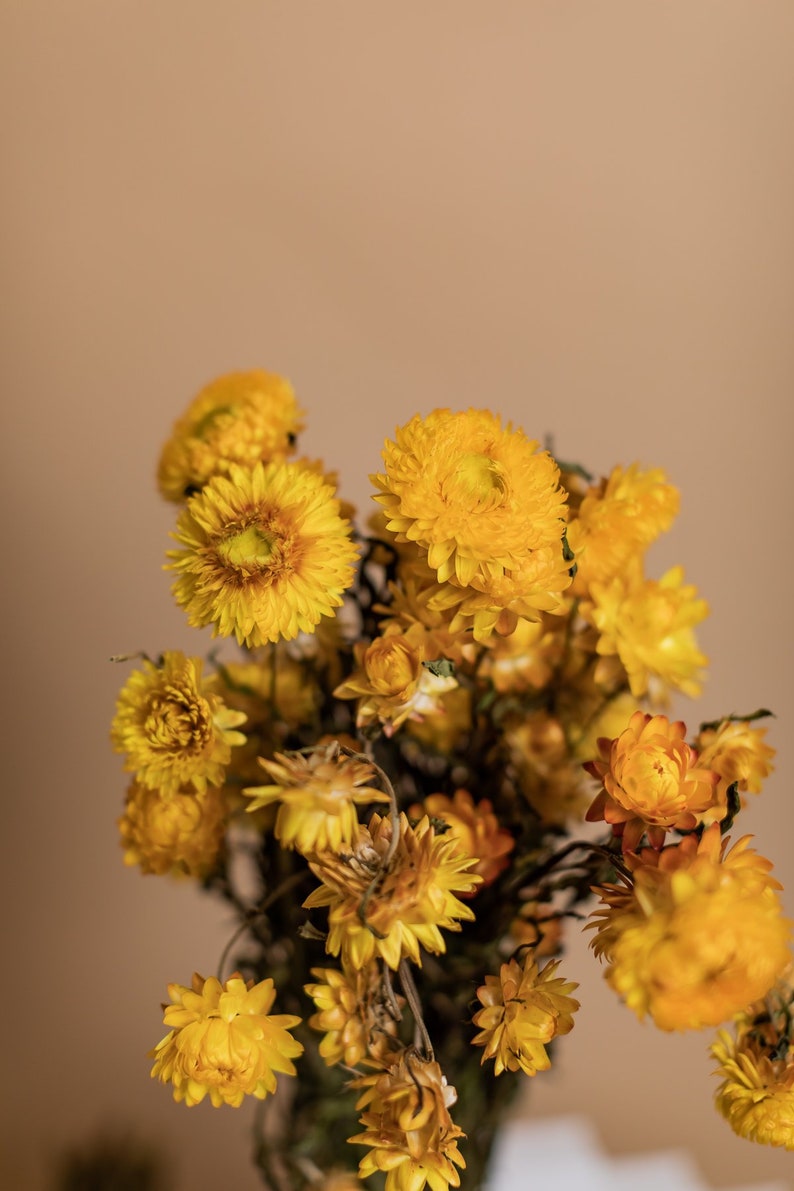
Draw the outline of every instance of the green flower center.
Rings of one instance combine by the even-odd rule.
[[[443,481],[441,488],[443,498],[449,503],[463,508],[471,512],[485,512],[499,507],[505,503],[509,492],[509,485],[503,469],[500,464],[486,455],[479,453],[466,453],[459,458],[453,470]]]
[[[264,569],[270,562],[274,551],[275,541],[274,537],[256,526],[252,525],[227,538],[218,545],[218,553],[224,564],[235,567]]]

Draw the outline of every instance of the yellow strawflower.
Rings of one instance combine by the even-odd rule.
[[[452,1120],[449,1110],[457,1099],[455,1089],[448,1085],[437,1062],[423,1060],[407,1051],[401,1059],[381,1075],[368,1077],[359,1083],[365,1089],[357,1104],[359,1110],[364,1109],[360,1121],[363,1131],[348,1139],[350,1143],[371,1147],[359,1165],[359,1178],[364,1179],[379,1171],[386,1171],[385,1191],[422,1191],[428,1183],[432,1191],[447,1191],[460,1186],[460,1177],[455,1167],[465,1168],[465,1162],[458,1149],[458,1140],[465,1136]]]
[[[626,671],[632,694],[638,699],[648,693],[659,702],[666,698],[668,687],[693,697],[701,693],[703,668],[708,661],[697,647],[693,629],[709,613],[706,601],[697,597],[695,586],[683,584],[683,568],[673,567],[659,580],[644,580],[631,567],[623,576],[603,585],[592,583],[590,591],[592,603],[586,610],[600,633],[597,648],[598,654],[608,657],[616,654]]]
[[[473,1040],[473,1044],[485,1047],[481,1063],[494,1059],[494,1074],[521,1070],[530,1077],[551,1066],[545,1046],[556,1036],[566,1034],[574,1027],[573,1014],[579,1007],[579,1002],[570,995],[579,985],[556,976],[560,961],[552,961],[539,971],[534,952],[528,948],[521,964],[514,958],[502,965],[498,976],[486,976],[484,985],[477,989],[477,996],[483,1007],[474,1014],[473,1023],[480,1031]]]
[[[251,798],[247,811],[255,811],[276,802],[280,803],[275,829],[276,836],[287,849],[295,848],[302,853],[327,850],[337,852],[354,844],[360,830],[355,806],[388,801],[388,794],[366,783],[376,780],[375,769],[368,763],[339,753],[338,745],[333,743],[304,755],[277,754],[272,762],[261,758],[260,765],[273,780],[274,784],[248,788],[243,792]]]
[[[439,710],[441,697],[458,685],[454,676],[436,675],[423,664],[431,659],[427,653],[427,635],[422,625],[414,624],[403,633],[399,624],[394,622],[385,628],[382,634],[369,644],[360,641],[353,647],[357,668],[334,692],[335,697],[342,699],[358,699],[357,726],[362,729],[376,721],[380,722],[386,735],[390,735],[408,719],[420,719]]]
[[[705,727],[698,735],[695,744],[700,756],[700,763],[716,772],[719,779],[716,794],[719,818],[723,818],[727,805],[727,789],[735,782],[740,793],[760,793],[764,779],[773,771],[774,748],[765,743],[766,729],[757,727],[746,721],[725,721],[715,727]]]
[[[705,830],[699,843],[695,834],[660,852],[649,849],[624,857],[632,873],[627,885],[600,887],[603,906],[594,912],[597,933],[591,945],[607,963],[606,980],[640,1019],[649,1015],[662,1030],[697,1029],[722,1023],[753,1000],[763,997],[787,965],[790,924],[782,915],[778,895],[779,883],[770,876],[771,863],[749,848],[749,837],[742,838],[728,851],[716,823]]]
[[[539,817],[547,823],[563,826],[571,819],[579,819],[584,813],[587,803],[584,790],[581,765],[572,761],[564,726],[558,718],[543,710],[537,710],[525,715],[514,715],[506,719],[503,731],[504,750],[516,774],[518,789]]]
[[[195,790],[187,788],[163,797],[159,792],[132,782],[127,793],[125,812],[118,822],[124,854],[124,863],[129,866],[138,865],[144,874],[158,874],[187,875],[201,879],[214,869],[224,838],[227,815],[226,801],[222,792],[209,787],[203,797],[197,797]]]
[[[608,478],[589,488],[582,501],[575,521],[582,550],[577,549],[578,570],[572,588],[583,595],[591,582],[606,583],[622,573],[630,561],[640,555],[662,533],[669,529],[678,512],[681,497],[660,468],[642,471],[636,463],[626,469],[616,465]]]
[[[162,452],[158,468],[158,482],[161,493],[166,499],[181,502],[200,489],[215,475],[228,474],[231,463],[251,467],[258,463],[285,459],[294,449],[295,437],[302,428],[302,413],[288,380],[260,370],[232,373],[218,378],[202,389],[176,424]]]
[[[476,803],[471,794],[466,789],[457,789],[451,798],[441,793],[432,794],[409,809],[409,815],[416,818],[426,815],[432,819],[441,820],[448,825],[447,838],[455,840],[465,855],[479,858],[471,871],[482,878],[482,889],[491,884],[508,865],[508,856],[515,846],[515,841],[510,832],[501,827],[489,799],[482,799]],[[463,897],[474,896],[475,891]]]
[[[276,1090],[276,1074],[297,1074],[292,1060],[302,1053],[304,1047],[287,1032],[301,1022],[295,1015],[269,1015],[276,996],[272,978],[255,984],[236,973],[222,985],[214,976],[206,980],[195,973],[190,988],[177,984],[167,986],[172,1004],[164,1008],[164,1024],[171,1029],[148,1056],[156,1060],[150,1074],[164,1083],[172,1082],[174,1099],[190,1106],[200,1103],[207,1095],[214,1107],[227,1104],[238,1107],[246,1094],[261,1099]]]
[[[766,999],[736,1017],[734,1036],[722,1029],[710,1050],[718,1062],[717,1073],[723,1077],[715,1096],[717,1108],[738,1135],[754,1142],[794,1150],[794,1029],[793,1025],[794,991],[785,982],[772,991]]]
[[[385,1060],[395,1044],[397,1023],[389,1011],[384,984],[377,962],[373,962],[357,971],[343,965],[341,969],[313,968],[311,972],[318,982],[304,985],[305,992],[314,1000],[317,1011],[308,1021],[309,1026],[325,1035],[319,1046],[319,1053],[329,1067],[341,1062],[352,1069],[366,1058]],[[404,1005],[404,998],[397,997],[398,1006]]]
[[[332,616],[352,578],[357,549],[350,540],[350,525],[339,516],[339,502],[321,476],[292,463],[277,463],[245,469],[231,464],[228,475],[213,478],[180,514],[174,537],[181,548],[168,551],[169,568],[178,573],[173,589],[177,601],[186,611],[191,626],[213,625],[213,635],[230,636],[250,646],[296,637],[300,631],[311,633],[323,616]]]
[[[551,680],[555,669],[562,659],[564,642],[557,623],[549,624],[552,617],[535,621],[520,620],[508,636],[492,636],[478,666],[477,677],[490,681],[499,693],[520,693],[543,689]]]
[[[232,747],[245,743],[245,735],[235,730],[245,719],[245,714],[227,708],[218,693],[216,680],[203,681],[201,659],[187,658],[181,651],[167,651],[157,665],[146,659],[141,669],[132,672],[120,694],[111,730],[111,740],[116,751],[126,755],[125,769],[136,774],[138,783],[169,796],[188,784],[203,793],[209,785],[219,786],[223,783],[225,766],[229,763]]]
[[[391,820],[373,813],[368,829],[361,827],[358,842],[349,857],[329,853],[316,857],[309,866],[322,883],[303,903],[308,908],[327,906],[329,911],[328,952],[342,956],[344,963],[353,970],[363,969],[378,955],[395,971],[404,956],[421,965],[421,947],[435,954],[445,952],[446,946],[441,929],[460,930],[460,920],[471,920],[476,915],[455,894],[471,892],[481,880],[470,871],[477,860],[462,854],[456,842],[436,833],[426,816],[413,828],[404,814],[400,816],[400,835],[389,860],[392,835]]]
[[[691,831],[714,804],[718,775],[699,763],[697,752],[685,742],[686,726],[681,720],[671,723],[665,715],[652,716],[636,710],[622,733],[613,740],[599,739],[600,758],[585,764],[584,768],[602,782],[603,788],[596,796],[585,817],[587,821],[605,820],[621,838],[623,851],[635,851],[646,831],[652,847],[662,848],[666,832],[672,829]]]
[[[476,640],[486,639],[499,623],[502,613],[535,619],[539,610],[557,610],[560,593],[570,585],[570,560],[566,559],[562,539],[567,515],[566,494],[560,485],[559,469],[547,451],[539,452],[538,444],[485,410],[456,413],[439,408],[424,418],[418,415],[396,431],[396,442],[387,441],[383,453],[385,472],[372,477],[387,518],[387,527],[399,542],[414,542],[443,586],[443,594],[428,603],[432,611],[456,610],[450,625],[452,633],[471,625]]]

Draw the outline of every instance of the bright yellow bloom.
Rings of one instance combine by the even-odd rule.
[[[714,804],[717,774],[699,764],[697,753],[685,742],[686,726],[681,720],[671,723],[665,715],[653,716],[637,710],[632,716],[626,729],[612,741],[602,738],[598,741],[601,759],[586,763],[585,769],[604,784],[586,814],[587,821],[605,820],[622,839],[623,851],[635,851],[645,833],[653,847],[661,849],[667,830],[691,831]]]
[[[350,539],[350,525],[339,516],[339,503],[322,477],[295,464],[279,463],[245,469],[231,464],[228,477],[215,477],[192,499],[181,513],[174,536],[181,548],[169,551],[169,568],[178,572],[173,592],[194,627],[213,624],[213,635],[233,636],[250,646],[295,637],[301,632],[312,632],[322,616],[331,616],[342,603],[342,592],[351,584],[356,550]]]
[[[422,1191],[428,1183],[432,1191],[447,1191],[460,1185],[460,1178],[455,1166],[466,1168],[456,1142],[465,1135],[452,1121],[449,1110],[456,1100],[456,1090],[448,1085],[437,1063],[407,1053],[395,1065],[379,1076],[368,1077],[363,1082],[365,1089],[356,1106],[365,1110],[359,1119],[364,1131],[350,1138],[348,1142],[372,1147],[359,1164],[359,1177],[364,1180],[377,1171],[386,1171],[385,1191]]]
[[[638,855],[624,857],[632,870],[630,883],[623,886],[607,885],[598,890],[604,906],[595,912],[597,933],[591,945],[608,963],[606,979],[641,1020],[647,1015],[663,1030],[697,1029],[721,1023],[766,993],[788,964],[789,922],[782,917],[778,895],[779,883],[770,876],[771,863],[748,847],[750,837],[741,838],[729,852],[726,839],[722,844],[717,823],[705,830],[700,843],[694,834],[658,853],[647,848]]]
[[[177,984],[167,986],[172,1004],[164,1009],[164,1024],[171,1029],[148,1056],[156,1060],[150,1074],[164,1083],[172,1082],[174,1099],[191,1106],[199,1103],[208,1095],[214,1107],[226,1104],[238,1107],[246,1094],[261,1099],[276,1090],[276,1073],[296,1075],[292,1060],[302,1053],[303,1047],[287,1032],[302,1020],[294,1015],[269,1015],[275,999],[273,979],[245,982],[238,972],[222,984],[214,976],[206,980],[195,973],[191,988]]]
[[[530,1077],[551,1066],[545,1046],[555,1037],[566,1034],[574,1027],[573,1014],[579,1007],[579,1002],[569,995],[579,986],[574,982],[567,982],[555,975],[560,961],[552,961],[539,971],[534,952],[527,948],[522,965],[514,958],[502,965],[498,976],[486,976],[484,985],[477,989],[477,996],[483,1007],[475,1013],[472,1023],[480,1029],[472,1044],[485,1047],[481,1062],[494,1059],[494,1075],[521,1070]]]
[[[515,841],[510,832],[501,827],[489,800],[483,799],[476,803],[466,789],[457,789],[452,798],[440,793],[429,795],[422,803],[412,806],[409,811],[411,817],[428,816],[432,819],[441,820],[448,824],[447,838],[457,841],[462,852],[468,856],[479,858],[471,871],[482,878],[482,888],[491,884],[508,865],[508,854],[514,849]]]
[[[727,809],[727,789],[735,782],[740,793],[760,793],[764,779],[773,771],[774,748],[765,743],[766,729],[757,727],[746,721],[731,721],[725,720],[716,727],[703,728],[697,737],[696,746],[700,754],[700,764],[706,766],[718,773],[717,802],[720,820]]]
[[[304,985],[305,991],[314,1001],[318,1011],[308,1021],[309,1026],[325,1035],[319,1046],[320,1055],[330,1067],[343,1061],[348,1067],[354,1068],[365,1058],[386,1059],[397,1036],[397,1023],[389,1010],[386,992],[378,964],[374,961],[360,970],[317,968],[310,970],[319,982]],[[404,998],[397,997],[398,1007],[404,1004]]]
[[[719,1031],[717,1040],[710,1048],[719,1065],[716,1072],[724,1078],[715,1096],[718,1109],[738,1135],[755,1142],[794,1150],[794,1032],[792,1028],[792,1004],[794,997],[791,987],[785,984],[771,992],[764,1002],[757,1003],[736,1019],[734,1037],[724,1030]]]
[[[118,821],[124,853],[124,863],[129,866],[138,865],[144,874],[158,874],[187,875],[201,879],[214,869],[224,837],[227,811],[224,793],[210,787],[202,798],[190,787],[163,797],[159,792],[133,782],[128,790],[124,815]]]
[[[632,559],[639,555],[662,533],[669,529],[678,512],[680,501],[679,491],[668,482],[664,472],[660,468],[642,472],[636,463],[625,469],[617,465],[608,477],[589,489],[580,506],[576,521],[581,543],[581,552],[577,551],[578,570],[574,583],[574,590],[583,594],[591,582],[606,583],[621,574]]]
[[[274,761],[262,759],[259,763],[276,784],[248,788],[244,791],[252,800],[246,809],[253,811],[280,801],[274,832],[285,848],[295,848],[302,853],[329,850],[335,852],[353,845],[360,831],[355,806],[388,801],[388,794],[366,783],[376,780],[375,769],[368,763],[339,753],[339,744],[334,743],[305,755],[276,754]]]
[[[478,676],[490,681],[499,693],[519,693],[542,689],[551,681],[555,667],[563,659],[564,641],[557,624],[552,626],[547,622],[550,618],[534,621],[520,620],[512,633],[506,636],[492,636],[488,642],[489,648],[484,652],[478,670]]]
[[[454,676],[436,675],[423,664],[427,659],[425,630],[418,624],[413,625],[403,634],[398,623],[392,623],[370,645],[360,641],[353,647],[358,669],[334,691],[335,697],[342,699],[358,698],[357,726],[363,728],[379,720],[386,735],[390,735],[408,719],[420,719],[439,710],[440,697],[458,685]]]
[[[166,499],[181,502],[200,489],[214,476],[228,473],[231,463],[252,467],[258,462],[282,460],[293,451],[296,434],[302,429],[302,413],[289,382],[278,376],[259,370],[233,373],[220,377],[202,389],[175,425],[170,438],[163,449],[158,468],[158,481],[161,493]]]
[[[352,855],[342,857],[329,853],[316,857],[309,866],[323,884],[304,901],[306,908],[329,907],[329,931],[326,946],[331,955],[342,954],[343,962],[353,969],[362,969],[378,954],[395,971],[404,956],[421,966],[421,947],[437,955],[447,948],[440,929],[461,930],[459,919],[472,920],[476,915],[454,894],[471,892],[481,880],[470,871],[476,861],[460,852],[457,842],[435,832],[426,816],[413,829],[404,814],[400,816],[400,836],[387,867],[392,833],[391,820],[373,813],[368,829],[362,828]]]
[[[115,751],[126,754],[125,770],[136,773],[138,782],[167,796],[190,784],[199,792],[205,791],[208,783],[217,786],[223,783],[225,767],[231,758],[231,747],[245,743],[245,736],[234,729],[246,720],[243,713],[226,708],[216,689],[214,680],[202,681],[202,660],[187,657],[179,650],[164,653],[159,666],[145,659],[142,669],[132,672],[120,694],[111,730],[111,738]]]
[[[383,454],[386,472],[371,477],[381,493],[375,497],[385,508],[388,528],[400,542],[415,542],[445,590],[442,599],[430,602],[431,611],[457,607],[450,629],[453,633],[471,623],[477,641],[490,635],[504,611],[534,620],[539,610],[556,610],[560,593],[570,585],[570,560],[566,560],[562,537],[567,514],[566,495],[559,482],[559,469],[547,451],[539,452],[537,443],[487,411],[470,410],[462,414],[439,408],[424,418],[418,415],[396,432],[396,442],[387,441]]]
[[[700,693],[702,684],[701,671],[708,661],[697,647],[693,629],[709,613],[706,601],[696,596],[696,587],[683,584],[683,568],[673,567],[659,580],[644,580],[632,571],[608,584],[592,584],[590,614],[600,633],[597,650],[600,655],[617,655],[627,672],[632,694],[638,699],[649,692],[659,701],[665,698],[667,688],[673,688],[693,697]]]
[[[446,658],[456,664],[474,660],[478,650],[470,632],[459,630],[455,632],[450,631],[451,615],[434,609],[430,605],[444,590],[437,582],[435,574],[420,557],[408,563],[403,561],[398,567],[398,582],[389,582],[390,601],[388,605],[375,605],[375,611],[383,615],[380,632],[393,631],[405,632],[415,626],[419,626],[424,630],[422,637],[425,656],[429,659]]]

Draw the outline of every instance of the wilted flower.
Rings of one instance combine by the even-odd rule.
[[[191,988],[177,984],[167,986],[172,1004],[164,1008],[164,1024],[172,1028],[149,1055],[156,1060],[150,1074],[163,1082],[172,1082],[174,1099],[190,1106],[200,1103],[207,1095],[215,1108],[225,1103],[238,1107],[246,1094],[261,1099],[276,1090],[276,1073],[296,1075],[293,1060],[303,1052],[303,1047],[287,1032],[301,1022],[298,1016],[268,1014],[276,998],[272,979],[245,982],[238,972],[222,984],[214,976],[206,980],[195,973]]]
[[[309,866],[323,884],[304,901],[306,908],[329,906],[329,932],[326,947],[331,954],[338,955],[353,969],[362,969],[378,954],[395,970],[404,956],[421,965],[420,946],[433,953],[445,952],[446,946],[440,929],[461,930],[459,920],[474,919],[474,912],[454,895],[471,892],[481,880],[470,871],[476,861],[462,853],[455,841],[436,834],[427,817],[411,828],[405,815],[400,815],[399,840],[391,852],[392,822],[373,813],[368,829],[362,827],[355,847],[349,857],[326,854],[315,857]]]
[[[474,1014],[473,1023],[480,1031],[473,1040],[473,1044],[485,1047],[481,1063],[493,1058],[495,1074],[520,1070],[530,1076],[549,1068],[550,1062],[545,1046],[556,1036],[566,1034],[574,1027],[573,1014],[579,1007],[579,1002],[569,995],[579,986],[556,976],[560,961],[552,961],[539,971],[534,952],[528,948],[521,964],[514,958],[502,965],[498,976],[486,976],[484,985],[477,989],[477,996],[483,1007]]]
[[[359,1081],[365,1089],[357,1104],[359,1110],[364,1109],[360,1121],[364,1131],[348,1139],[350,1143],[372,1147],[360,1162],[359,1175],[363,1180],[378,1171],[387,1171],[385,1191],[421,1191],[429,1183],[432,1191],[444,1191],[460,1185],[460,1178],[455,1167],[466,1168],[456,1142],[465,1135],[452,1121],[449,1110],[456,1100],[456,1090],[448,1085],[437,1063],[407,1054],[382,1074]]]
[[[349,1067],[355,1067],[365,1058],[383,1059],[393,1047],[397,1032],[397,1023],[386,1000],[384,984],[377,962],[372,962],[359,970],[326,968],[312,968],[311,973],[319,982],[304,985],[304,991],[313,999],[318,1010],[307,1022],[312,1028],[324,1034],[318,1052],[329,1066],[342,1062]],[[404,998],[395,998],[398,1009],[404,1003]]]
[[[375,770],[370,763],[340,753],[338,744],[334,743],[306,754],[277,754],[272,761],[262,759],[260,764],[275,784],[248,788],[244,792],[252,799],[247,810],[251,811],[280,802],[275,828],[276,836],[285,848],[296,848],[303,853],[326,850],[337,851],[354,843],[360,829],[355,806],[388,801],[388,795],[378,788],[365,784],[376,780]]]

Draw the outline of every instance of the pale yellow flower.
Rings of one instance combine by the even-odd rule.
[[[267,979],[255,984],[236,973],[222,985],[214,976],[206,980],[195,973],[191,988],[177,984],[167,986],[172,1005],[165,1007],[163,1021],[171,1029],[149,1055],[155,1060],[151,1075],[164,1083],[172,1082],[174,1099],[190,1106],[200,1103],[207,1095],[214,1107],[227,1104],[238,1107],[246,1094],[261,1099],[276,1090],[276,1073],[296,1075],[292,1060],[302,1053],[303,1047],[287,1032],[301,1022],[295,1015],[269,1015],[275,999],[273,980]]]
[[[590,593],[592,600],[588,613],[600,633],[597,649],[600,655],[617,655],[626,671],[632,693],[637,699],[649,693],[658,701],[663,701],[671,687],[693,697],[701,693],[702,670],[708,660],[698,649],[693,629],[709,613],[706,601],[696,596],[695,586],[683,584],[683,568],[673,567],[659,580],[644,580],[632,570],[605,585],[592,583]]]
[[[514,958],[502,965],[498,976],[486,976],[484,985],[477,989],[477,996],[483,1007],[474,1014],[473,1023],[480,1031],[473,1040],[473,1044],[485,1047],[481,1063],[494,1059],[494,1074],[521,1070],[530,1077],[551,1067],[546,1047],[557,1036],[567,1034],[574,1027],[573,1015],[580,1003],[570,995],[578,986],[575,982],[567,982],[556,975],[560,961],[551,961],[540,971],[533,951],[528,948],[521,964]]]
[[[228,473],[231,463],[251,467],[258,463],[283,459],[294,450],[295,437],[302,427],[302,414],[289,381],[258,369],[246,372],[236,372],[220,377],[202,389],[176,424],[162,452],[158,468],[158,481],[161,493],[167,500],[182,501],[200,489],[214,476]]]
[[[216,682],[202,680],[202,660],[187,657],[178,650],[164,653],[159,665],[144,659],[142,668],[133,672],[120,693],[111,730],[111,740],[116,751],[125,754],[125,770],[136,773],[138,783],[168,796],[189,783],[199,792],[205,791],[208,783],[217,787],[223,783],[225,766],[229,763],[232,747],[245,743],[245,735],[235,730],[245,719],[245,714],[227,708],[218,694]]]
[[[718,1062],[717,1074],[723,1077],[715,1096],[717,1108],[737,1135],[758,1143],[794,1150],[794,1037],[792,1033],[792,1011],[794,996],[790,985],[784,983],[769,994],[765,1001],[757,1003],[736,1018],[734,1036],[723,1030],[719,1031],[717,1040],[709,1049]]]
[[[376,780],[375,770],[369,763],[341,754],[337,744],[333,743],[308,754],[277,754],[272,761],[261,759],[260,765],[275,784],[247,788],[244,793],[252,800],[246,809],[252,812],[275,803],[280,803],[274,831],[284,848],[294,848],[303,853],[328,850],[336,852],[353,845],[360,830],[355,806],[388,801],[388,794],[368,784]]]
[[[723,818],[727,807],[727,792],[729,787],[735,783],[740,793],[760,793],[764,779],[773,771],[774,748],[765,743],[766,729],[757,727],[746,721],[731,721],[727,720],[714,727],[706,727],[700,731],[695,743],[700,755],[700,763],[716,772],[719,778],[717,793],[718,817]]]
[[[636,710],[623,732],[613,740],[599,739],[600,758],[586,764],[584,768],[601,782],[604,787],[596,796],[586,815],[587,822],[605,820],[621,838],[623,851],[635,850],[646,832],[652,847],[661,848],[668,830],[691,831],[714,805],[717,775],[699,763],[697,753],[685,742],[686,726],[681,720],[671,723],[665,715],[651,716]]]
[[[699,844],[695,834],[659,852],[650,849],[624,857],[632,870],[630,882],[623,886],[608,885],[599,889],[603,904],[595,913],[597,933],[591,945],[607,962],[606,980],[640,1019],[649,1015],[662,1030],[697,1029],[721,1023],[769,990],[788,964],[790,924],[782,915],[778,895],[779,883],[769,875],[771,864],[748,847],[750,836],[740,840],[727,852],[728,839],[721,843],[717,823],[705,830]]]
[[[481,882],[471,871],[475,861],[462,853],[455,841],[436,834],[427,817],[411,828],[405,815],[400,816],[400,837],[386,867],[393,832],[390,819],[373,814],[368,828],[361,828],[358,840],[350,855],[343,857],[328,853],[315,857],[309,866],[322,883],[303,903],[308,908],[327,906],[329,910],[329,930],[326,945],[330,954],[342,954],[344,964],[358,971],[379,955],[395,971],[405,956],[421,966],[421,947],[436,955],[447,950],[441,929],[460,930],[460,920],[473,920],[474,912],[455,895],[470,892]]]
[[[324,968],[310,969],[319,982],[306,984],[303,990],[314,1000],[317,1011],[307,1022],[312,1028],[324,1034],[318,1052],[329,1066],[342,1062],[349,1068],[356,1067],[364,1058],[385,1060],[396,1045],[397,1024],[390,1010],[382,977],[377,962],[372,962],[359,970]],[[405,1003],[403,997],[395,997],[398,1008]]]
[[[228,477],[216,477],[187,503],[173,535],[181,548],[168,551],[169,568],[178,572],[172,591],[193,626],[213,625],[213,635],[232,636],[250,646],[296,637],[299,632],[312,632],[323,616],[331,616],[342,603],[342,593],[351,583],[357,550],[350,540],[350,525],[339,516],[339,503],[322,477],[295,464],[283,463],[245,469],[231,465]]]
[[[158,874],[187,875],[201,879],[214,869],[224,838],[227,814],[226,802],[222,792],[208,787],[203,797],[198,797],[194,789],[187,787],[164,798],[159,792],[132,782],[127,793],[125,812],[118,822],[124,854],[124,863],[129,866],[138,865],[144,874]]]
[[[449,1110],[457,1099],[455,1089],[449,1086],[437,1062],[421,1060],[417,1055],[407,1054],[382,1074],[358,1082],[365,1088],[356,1106],[364,1110],[360,1119],[364,1131],[348,1139],[351,1143],[371,1147],[360,1163],[359,1174],[362,1180],[379,1171],[386,1171],[385,1191],[422,1191],[428,1183],[432,1191],[447,1191],[460,1185],[460,1177],[455,1167],[466,1168],[457,1144],[464,1135],[452,1120]]]

